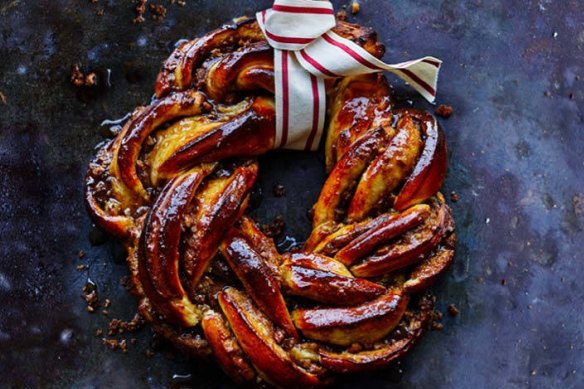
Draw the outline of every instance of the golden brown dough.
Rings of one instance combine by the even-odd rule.
[[[443,132],[435,118],[424,111],[394,108],[389,85],[381,74],[357,76],[326,82],[329,108],[325,141],[326,169],[330,173],[314,206],[313,231],[301,251],[282,255],[245,212],[260,167],[254,158],[273,149],[275,126],[273,53],[253,19],[230,26],[224,26],[200,38],[181,44],[164,64],[156,82],[157,99],[147,106],[137,108],[117,137],[102,148],[91,163],[86,177],[85,194],[88,209],[97,224],[122,241],[127,250],[133,292],[139,300],[139,311],[155,330],[185,353],[214,358],[231,378],[245,386],[263,381],[278,388],[315,387],[330,385],[338,374],[382,368],[408,352],[427,327],[434,304],[426,289],[447,269],[453,259],[456,238],[451,213],[439,191],[447,171],[446,148]],[[334,32],[354,41],[379,58],[384,50],[371,29],[339,21]]]

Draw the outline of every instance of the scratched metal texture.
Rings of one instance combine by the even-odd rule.
[[[348,19],[374,27],[387,47],[386,60],[396,62],[424,55],[435,55],[446,62],[440,76],[438,102],[452,105],[456,113],[444,122],[451,164],[443,192],[457,191],[460,201],[451,204],[457,222],[459,242],[455,265],[435,289],[442,312],[452,302],[462,311],[459,317],[444,316],[442,332],[430,332],[402,363],[382,372],[340,379],[340,387],[437,388],[582,387],[584,380],[584,256],[582,252],[584,215],[584,56],[584,3],[577,0],[437,0],[383,1],[361,0],[361,13]],[[121,117],[137,105],[149,102],[158,68],[179,38],[195,37],[234,17],[267,7],[270,1],[187,1],[186,7],[170,6],[165,21],[132,24],[133,13],[130,1],[99,0],[96,6],[88,1],[42,0],[0,0],[0,91],[6,99],[0,103],[0,387],[150,388],[185,387],[229,388],[233,386],[213,364],[187,359],[163,344],[151,358],[144,351],[154,346],[148,327],[138,332],[126,355],[106,349],[94,335],[96,328],[105,328],[111,317],[130,319],[137,305],[118,280],[127,273],[118,247],[91,227],[82,199],[82,180],[87,165],[106,132],[100,125],[103,120]],[[306,211],[313,203],[324,178],[321,155],[277,151],[261,159],[262,202],[253,215],[263,223],[282,213],[287,223],[285,234],[302,241],[310,230]],[[111,70],[111,85],[91,94],[78,94],[68,82],[69,67],[76,62],[103,75]],[[87,313],[80,291],[89,278],[96,283],[101,300],[111,299],[110,316]],[[402,102],[432,109],[399,81],[391,78]],[[288,196],[277,199],[271,195],[273,183],[284,183]],[[89,270],[76,271],[78,264],[89,264]],[[80,249],[88,253],[82,261],[76,256]],[[349,3],[334,1],[337,9]]]

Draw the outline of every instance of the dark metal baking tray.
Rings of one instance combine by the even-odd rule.
[[[348,20],[375,27],[387,47],[386,60],[395,62],[430,54],[445,60],[439,83],[438,102],[454,106],[454,116],[443,122],[449,146],[450,168],[443,192],[455,191],[461,199],[452,205],[459,232],[458,254],[450,273],[434,288],[442,311],[452,302],[462,311],[458,317],[444,316],[444,330],[430,332],[400,365],[380,372],[342,379],[341,387],[506,387],[581,387],[584,377],[583,302],[584,96],[584,5],[581,1],[523,0],[434,0],[384,1],[360,0],[361,12]],[[162,344],[151,358],[144,351],[153,347],[149,329],[139,331],[127,354],[107,349],[94,334],[97,328],[104,328],[111,317],[131,319],[136,303],[118,282],[126,272],[119,248],[92,227],[82,200],[82,179],[96,144],[104,139],[103,120],[122,117],[135,106],[149,101],[157,71],[177,40],[197,36],[239,15],[249,15],[270,5],[270,1],[187,1],[186,7],[170,6],[164,21],[133,24],[132,3],[127,1],[1,0],[0,9],[0,157],[0,387],[130,387],[134,388],[193,387],[233,387],[215,365],[186,359]],[[262,203],[253,215],[265,223],[282,213],[287,223],[285,234],[302,241],[310,226],[305,211],[313,204],[324,178],[322,158],[318,153],[273,152],[261,159]],[[110,78],[110,84],[92,93],[77,93],[67,80],[73,62]],[[90,278],[97,286],[100,297],[112,300],[108,318],[100,313],[88,314],[80,290]],[[395,78],[390,77],[402,102],[433,109]],[[278,199],[271,195],[273,183],[284,183],[288,196]],[[87,271],[76,271],[78,264],[89,264]],[[77,254],[81,249],[87,253],[82,261]],[[337,9],[349,2],[334,2]]]

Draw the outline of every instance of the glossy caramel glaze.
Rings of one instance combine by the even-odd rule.
[[[380,73],[327,81],[328,116],[325,145],[327,177],[313,211],[313,231],[299,252],[280,254],[273,243],[245,213],[258,174],[259,164],[254,158],[273,149],[275,125],[273,52],[253,19],[218,29],[179,46],[163,66],[156,83],[156,98],[148,106],[137,108],[115,139],[103,146],[89,166],[85,188],[86,205],[98,225],[124,242],[132,281],[131,290],[139,300],[139,312],[154,330],[187,354],[214,358],[232,379],[242,385],[269,385],[286,388],[327,386],[339,373],[379,369],[401,357],[415,344],[429,324],[433,303],[426,290],[452,264],[456,239],[452,217],[439,190],[446,174],[447,155],[443,132],[433,116],[415,109],[394,109],[389,85]],[[334,30],[380,58],[384,51],[372,30],[340,21]]]

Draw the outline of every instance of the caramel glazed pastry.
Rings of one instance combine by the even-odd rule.
[[[381,73],[327,80],[328,109],[325,148],[328,177],[313,208],[313,231],[300,251],[280,254],[273,243],[246,214],[250,193],[258,175],[257,157],[273,149],[275,133],[274,78],[273,52],[253,18],[217,29],[203,37],[182,43],[165,62],[156,82],[156,98],[150,105],[136,108],[119,134],[101,149],[90,164],[85,183],[85,201],[96,224],[120,240],[126,248],[133,293],[139,301],[139,312],[154,330],[187,354],[214,359],[234,381],[245,386],[319,387],[331,384],[340,374],[380,369],[407,353],[430,325],[434,299],[426,290],[452,264],[456,239],[451,212],[439,190],[447,170],[447,152],[443,131],[433,115],[417,109],[394,109],[391,89]],[[385,50],[371,29],[339,21],[334,32],[356,43],[379,58]]]

